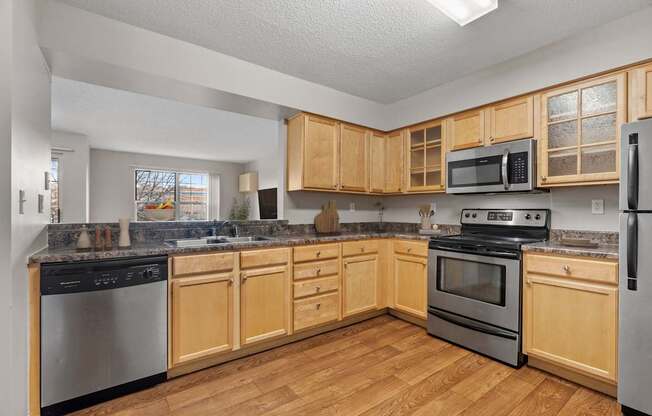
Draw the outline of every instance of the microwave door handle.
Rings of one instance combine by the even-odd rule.
[[[505,149],[502,156],[501,172],[502,176],[502,180],[504,185],[504,189],[507,190],[509,189],[510,185],[508,182],[508,164],[509,150]]]

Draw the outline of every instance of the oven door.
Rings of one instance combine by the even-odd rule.
[[[428,306],[512,331],[518,332],[520,327],[520,306],[521,286],[520,259],[493,257],[453,251],[430,249],[429,253],[428,272]]]

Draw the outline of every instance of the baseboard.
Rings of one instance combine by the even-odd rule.
[[[597,391],[615,398],[617,397],[617,385],[603,381],[595,379],[586,375],[580,374],[544,360],[529,356],[527,365],[539,369],[570,381]]]
[[[413,324],[419,326],[423,328],[427,328],[427,319],[419,318],[409,314],[393,309],[389,309],[388,312],[390,315]]]

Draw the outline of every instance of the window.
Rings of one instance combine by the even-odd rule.
[[[162,170],[144,169],[135,169],[135,208],[137,221],[187,221],[208,220],[209,214],[209,183],[208,174],[179,172]]]
[[[61,221],[60,199],[59,180],[60,166],[60,162],[58,158],[51,158],[51,167],[50,171],[49,184],[51,196],[50,215],[50,223],[60,223]]]

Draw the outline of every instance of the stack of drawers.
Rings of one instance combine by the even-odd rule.
[[[294,331],[298,331],[329,322],[338,320],[339,316],[340,282],[340,247],[338,243],[298,247],[294,248],[293,299],[294,325]]]

